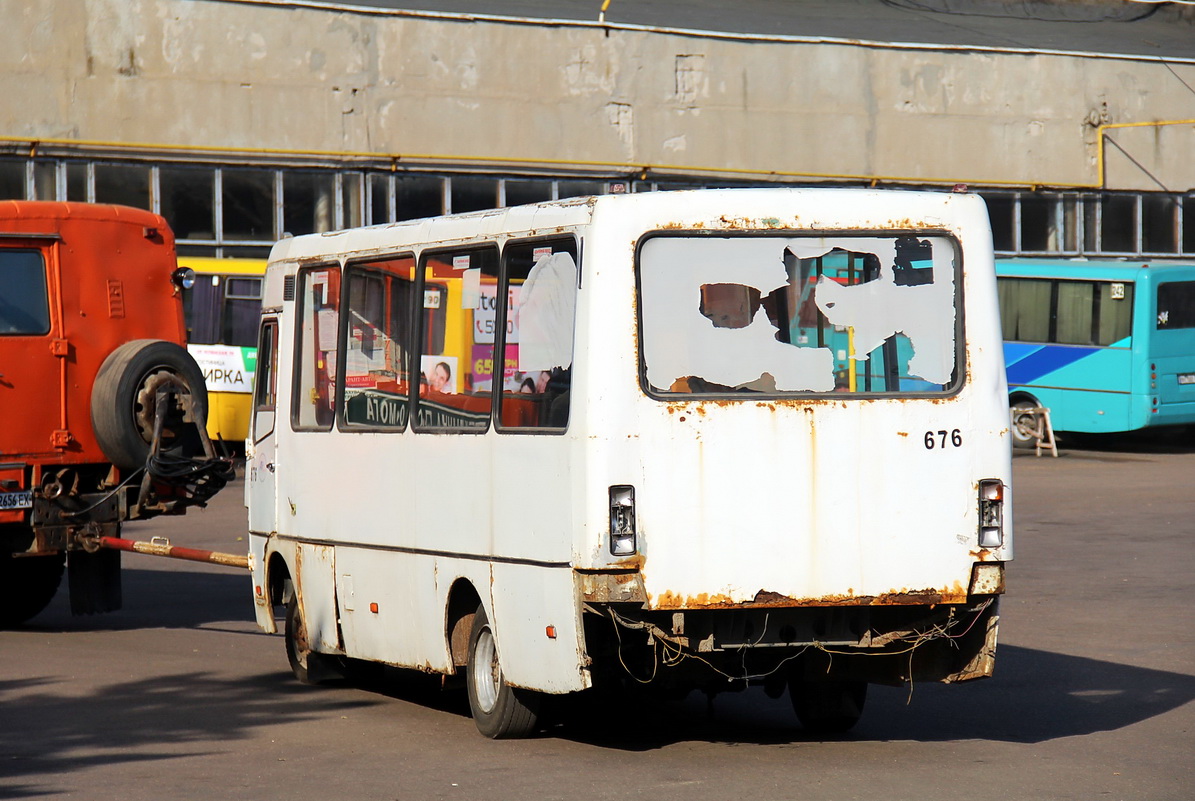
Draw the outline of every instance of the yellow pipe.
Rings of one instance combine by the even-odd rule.
[[[1145,127],[1158,127],[1172,125],[1195,124],[1195,119],[1188,119],[1184,120],[1176,120],[1145,122],[1102,124],[1097,127],[1098,146],[1097,155],[1097,168],[1099,180],[1098,188],[1102,189],[1106,188],[1106,163],[1105,158],[1106,144],[1106,131],[1111,129]]]
[[[847,326],[848,342],[848,389],[852,393],[857,392],[857,364],[855,359],[854,330],[853,326]]]
[[[843,174],[684,165],[585,160],[471,156],[408,153],[404,154],[360,151],[342,151],[229,147],[225,146],[198,147],[172,144],[0,136],[0,143],[28,144],[32,155],[42,145],[169,152],[186,152],[192,154],[234,154],[259,157],[284,156],[312,158],[365,159],[390,162],[393,170],[400,161],[461,163],[466,162],[491,165],[547,166],[567,166],[583,168],[597,168],[637,173],[662,172],[691,175],[708,174],[727,176],[768,176],[778,178],[800,178],[870,182],[873,186],[880,182],[903,184],[970,184],[986,186],[1031,187],[1046,185],[1057,188],[1091,189],[1100,187],[1090,184],[1052,183],[990,179],[965,179],[856,174]]]

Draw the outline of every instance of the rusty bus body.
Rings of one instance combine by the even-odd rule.
[[[858,720],[868,682],[963,681],[992,673],[1005,563],[1012,559],[1010,441],[990,233],[983,202],[970,194],[759,188],[594,197],[296,238],[276,244],[268,267],[246,490],[258,623],[274,632],[274,606],[286,605],[286,648],[297,677],[311,682],[333,662],[360,659],[466,677],[471,707],[481,733],[496,737],[531,733],[542,696],[634,684],[713,692],[761,684],[775,697],[788,690],[800,722],[814,731],[843,731]],[[471,342],[448,349],[449,311],[473,332]]]
[[[0,625],[19,624],[43,609],[56,592],[68,560],[72,610],[81,614],[120,608],[119,551],[104,548],[101,541],[114,538],[124,520],[176,513],[205,500],[231,476],[227,465],[212,461],[183,477],[178,470],[197,466],[190,459],[204,451],[192,421],[203,417],[206,402],[201,372],[186,351],[180,288],[186,274],[178,271],[172,231],[161,216],[125,206],[2,200],[0,204],[0,418],[5,422],[0,439]]]

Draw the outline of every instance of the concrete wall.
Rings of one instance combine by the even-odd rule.
[[[205,148],[328,151],[453,157],[471,164],[515,159],[541,164],[675,165],[690,175],[726,170],[981,184],[1099,185],[1096,125],[1195,119],[1195,64],[1071,55],[905,48],[707,37],[644,30],[423,18],[391,13],[351,13],[264,3],[203,0],[27,0],[5,6],[0,35],[0,137],[87,140]],[[1195,186],[1195,124],[1110,129],[1106,180],[1109,188],[1185,190]]]

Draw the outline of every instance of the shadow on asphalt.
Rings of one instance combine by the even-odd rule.
[[[864,715],[855,729],[840,739],[852,741],[893,741],[932,742],[965,740],[1033,743],[1120,729],[1175,709],[1195,699],[1195,676],[1174,673],[1008,645],[999,647],[995,677],[962,685],[920,684],[910,688],[871,686]],[[805,735],[798,725],[787,698],[771,699],[753,688],[743,693],[719,695],[711,703],[696,694],[681,702],[649,701],[630,710],[612,702],[579,720],[575,715],[548,730],[552,735],[601,747],[639,751],[690,741],[760,744],[804,743],[824,739]]]
[[[920,741],[985,740],[1032,743],[1124,728],[1195,700],[1195,676],[1132,666],[1004,644],[999,647],[996,674],[992,679],[958,685],[918,684],[913,689],[872,686],[862,720],[845,739],[863,741]],[[312,700],[287,671],[279,640],[279,671],[242,684],[202,676],[164,677],[148,688],[142,683],[112,686],[93,699],[39,692],[8,700],[18,685],[0,682],[0,716],[10,721],[40,721],[20,726],[0,723],[0,755],[17,748],[36,754],[37,772],[69,768],[76,758],[56,753],[104,736],[92,730],[95,720],[113,720],[102,728],[119,738],[140,738],[141,743],[193,739],[200,750],[220,747],[207,739],[236,739],[239,729],[264,718],[317,717],[314,708],[361,703],[350,682],[336,681]],[[773,701],[756,688],[716,696],[711,704],[698,692],[681,701],[667,701],[648,694],[591,697],[587,694],[553,699],[546,712],[545,735],[617,750],[648,750],[686,741],[767,744],[813,742],[798,726],[786,696]],[[65,591],[24,630],[37,632],[114,631],[148,628],[188,629],[229,621],[244,636],[270,636],[255,633],[248,577],[239,573],[138,570],[125,570],[125,610],[107,615],[71,617]],[[381,698],[411,702],[458,717],[469,714],[463,690],[442,690],[439,677],[387,668],[356,684]],[[101,710],[80,719],[68,711],[81,706]],[[20,763],[0,761],[0,776]],[[15,797],[0,787],[0,799]]]
[[[6,756],[0,763],[0,800],[45,794],[35,786],[13,783],[22,776],[45,776],[105,764],[167,760],[228,750],[259,726],[304,721],[315,728],[348,710],[386,703],[385,698],[412,703],[460,718],[469,714],[462,690],[442,691],[438,677],[390,668],[363,685],[367,695],[345,680],[314,688],[298,684],[282,664],[282,670],[235,681],[201,673],[163,676],[153,680],[111,684],[84,698],[56,678],[0,682],[0,752]],[[935,742],[968,740],[1031,743],[1121,729],[1166,712],[1195,699],[1195,677],[1012,646],[1003,646],[996,678],[963,686],[919,685],[912,690],[872,686],[863,720],[843,740]],[[695,694],[680,702],[637,697],[589,699],[583,696],[557,699],[541,737],[558,738],[603,749],[644,752],[686,742],[787,746],[817,742],[799,729],[786,697],[773,700],[755,690],[717,696],[711,704]],[[146,748],[155,744],[171,747],[157,752]],[[393,725],[403,725],[399,709]]]
[[[40,784],[20,783],[21,777],[44,777],[101,766],[166,761],[179,758],[223,752],[233,748],[256,727],[305,720],[318,727],[319,720],[376,702],[341,693],[315,692],[294,682],[288,671],[232,681],[197,672],[108,685],[91,696],[78,696],[68,679],[52,678],[0,682],[0,800],[55,795],[55,789]]]
[[[73,617],[69,607],[69,593],[65,577],[54,599],[45,610],[22,627],[25,631],[108,631],[150,628],[191,628],[217,622],[254,620],[251,581],[247,571],[228,568],[220,572],[145,569],[146,561],[154,558],[136,555],[124,561],[124,565],[138,568],[121,570],[123,608],[117,612]]]

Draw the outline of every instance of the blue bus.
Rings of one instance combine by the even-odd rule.
[[[998,285],[1011,409],[1047,406],[1054,429],[1077,432],[1106,433],[1131,431],[1151,427],[1195,423],[1195,263],[1131,260],[998,259]],[[1034,444],[1031,436],[1014,424],[1014,443],[1025,448]]]

